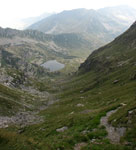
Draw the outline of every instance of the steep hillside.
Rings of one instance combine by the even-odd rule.
[[[104,70],[110,71],[115,70],[126,65],[130,65],[130,64],[135,66],[136,54],[135,56],[136,34],[136,23],[134,23],[131,27],[131,28],[126,31],[123,35],[121,35],[114,40],[114,41],[103,47],[95,51],[88,57],[86,61],[82,64],[81,65],[79,70],[82,71],[82,70],[86,72],[86,71],[95,70],[103,71]]]

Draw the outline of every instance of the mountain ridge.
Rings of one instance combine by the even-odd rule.
[[[62,11],[61,13],[56,14],[44,19],[37,23],[32,25],[29,27],[28,28],[32,29],[36,29],[46,33],[58,34],[61,33],[72,33],[70,32],[79,33],[86,33],[88,32],[93,33],[93,31],[95,32],[99,32],[99,29],[102,33],[109,32],[110,29],[110,31],[113,35],[112,36],[115,34],[116,36],[120,34],[124,30],[126,30],[129,26],[134,21],[136,13],[136,10],[126,6],[119,6],[115,7],[108,7],[96,10],[91,9],[89,10],[83,8],[79,9],[70,10],[66,11]],[[97,30],[95,30],[95,28],[97,25]],[[79,21],[80,19],[80,23],[79,25]],[[66,25],[68,24],[69,26]],[[65,29],[64,27],[65,24]]]

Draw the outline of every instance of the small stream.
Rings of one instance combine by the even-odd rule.
[[[125,131],[126,133],[126,128],[122,127],[120,128],[116,128],[112,126],[112,125],[108,123],[108,119],[113,113],[114,115],[115,111],[116,113],[119,108],[118,108],[115,110],[110,111],[105,115],[107,116],[102,117],[100,121],[100,124],[106,127],[106,131],[108,132],[107,138],[111,141],[111,143],[115,144],[119,144],[120,143],[120,139],[123,135],[124,137]]]

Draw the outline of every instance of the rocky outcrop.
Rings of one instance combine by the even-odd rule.
[[[29,125],[36,124],[43,121],[42,117],[38,116],[36,112],[20,112],[15,115],[10,117],[3,116],[0,116],[0,128],[6,128],[10,125],[18,125],[22,127]]]

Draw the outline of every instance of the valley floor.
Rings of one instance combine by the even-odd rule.
[[[57,78],[53,79],[48,92],[54,96],[56,101],[53,105],[53,101],[48,101],[51,105],[47,108],[39,111],[38,115],[42,118],[41,122],[34,122],[37,124],[26,124],[26,126],[14,125],[15,124],[0,129],[0,146],[1,150],[91,150],[132,150],[136,149],[136,121],[135,117],[136,113],[136,94],[135,92],[136,88],[136,84],[135,80],[131,80],[128,77],[134,68],[132,68],[124,75],[123,70],[127,69],[125,68],[119,69],[109,74],[103,73],[91,72],[81,75],[75,75],[64,77]],[[116,83],[113,83],[116,79],[120,80]]]

